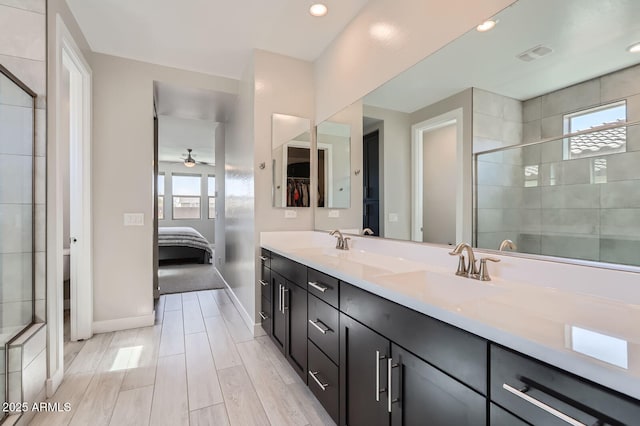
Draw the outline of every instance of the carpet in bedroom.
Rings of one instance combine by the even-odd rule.
[[[158,271],[159,293],[166,294],[199,290],[216,289],[225,288],[225,285],[215,269],[214,265],[208,264],[181,264],[179,265],[170,265],[160,266]]]

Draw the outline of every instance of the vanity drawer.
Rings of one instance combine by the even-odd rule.
[[[312,392],[320,402],[335,422],[338,423],[339,411],[339,374],[338,367],[319,349],[311,342],[309,342],[308,349],[308,386]]]
[[[336,308],[339,308],[339,280],[330,276],[309,268],[308,271],[308,292],[318,297]]]
[[[340,307],[341,311],[424,360],[484,395],[487,395],[487,341],[475,335],[373,294],[344,282],[340,282]]]
[[[566,421],[560,418],[565,415],[590,426],[600,420],[605,424],[636,424],[640,418],[640,402],[533,359],[492,344],[490,351],[490,363],[491,373],[490,382],[491,400],[523,419],[534,424],[557,425],[567,425]]]
[[[530,424],[521,420],[515,416],[498,406],[493,403],[490,403],[490,420],[489,425],[494,426],[527,426]]]
[[[261,262],[263,266],[269,268],[271,267],[270,262],[271,264],[271,252],[263,248],[262,247],[260,256]]]
[[[272,335],[272,326],[273,322],[272,313],[272,306],[271,301],[266,299],[266,297],[261,297],[261,309],[259,313],[261,320],[262,327],[268,335]]]
[[[294,261],[274,253],[271,253],[271,259],[270,264],[272,272],[276,272],[288,280],[297,285],[306,289],[307,275],[307,267]]]
[[[339,338],[338,334],[339,326],[339,311],[312,295],[308,295],[308,338],[314,342],[323,352],[337,364],[339,361]]]
[[[272,298],[272,289],[271,274],[271,270],[263,264],[261,268],[262,270],[261,274],[261,278],[259,281],[262,297],[271,300]]]

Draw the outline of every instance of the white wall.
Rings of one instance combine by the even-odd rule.
[[[153,81],[161,81],[189,88],[206,89],[232,93],[237,93],[237,81],[224,78],[180,70],[96,53],[92,61],[94,87],[93,92],[93,201],[94,223],[94,323],[100,323],[100,329],[107,330],[115,324],[150,318],[152,324],[153,302],[152,290],[153,274],[152,256],[153,238]],[[144,213],[144,226],[123,227],[123,213]]]
[[[215,139],[217,142],[215,146],[215,157],[217,160],[215,168],[216,174],[216,216],[214,233],[215,255],[214,263],[219,269],[223,269],[226,256],[226,239],[225,196],[226,192],[225,187],[225,159],[226,141],[228,130],[228,125],[224,123],[219,123],[216,129]]]
[[[212,166],[200,165],[199,164],[191,168],[187,168],[181,163],[171,163],[162,161],[158,163],[159,173],[163,173],[165,177],[164,208],[164,220],[158,220],[158,227],[192,227],[202,234],[210,244],[214,244],[215,240],[215,219],[208,219],[208,176],[216,174],[216,168]],[[192,174],[201,176],[201,190],[200,219],[182,219],[174,220],[172,217],[172,200],[173,192],[171,174]]]
[[[284,220],[284,209],[272,207],[271,154],[272,150],[271,133],[272,114],[277,113],[312,118],[314,114],[314,88],[312,67],[311,63],[272,53],[256,50],[240,84],[238,107],[231,122],[226,144],[226,196],[226,263],[223,268],[223,276],[246,311],[248,321],[255,323],[260,296],[257,286],[259,271],[258,264],[259,232],[269,230],[309,230],[313,228],[313,208],[296,208],[297,218]],[[265,169],[259,169],[260,163],[265,163]]]
[[[411,176],[410,172],[411,150],[410,114],[366,105],[362,108],[364,116],[381,120],[383,121],[364,130],[366,134],[378,129],[381,148],[381,199],[380,210],[382,218],[382,224],[381,235],[387,238],[410,239],[411,219]],[[398,222],[389,222],[389,214],[397,214]]]
[[[320,122],[350,104],[445,45],[486,19],[511,4],[515,0],[485,0],[481,2],[471,2],[467,0],[453,0],[444,2],[440,0],[377,0],[368,2],[359,13],[327,48],[314,64],[316,96],[316,121]]]

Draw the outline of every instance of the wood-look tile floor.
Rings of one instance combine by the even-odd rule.
[[[195,292],[161,296],[156,307],[156,324],[150,327],[100,334],[84,342],[70,342],[65,338],[65,377],[60,387],[49,401],[72,404],[69,412],[38,413],[31,424],[51,426],[58,425],[153,425],[227,425],[240,426],[263,425],[335,425],[332,420],[267,336],[254,338],[224,290],[207,290]]]

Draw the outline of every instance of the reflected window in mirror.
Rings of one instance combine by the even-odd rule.
[[[311,183],[311,123],[309,119],[281,114],[273,114],[272,119],[272,190],[273,206],[286,208],[299,207],[310,207],[313,199],[313,193]]]
[[[350,207],[351,189],[351,126],[347,124],[325,121],[317,126],[318,174],[317,208],[346,209]]]

